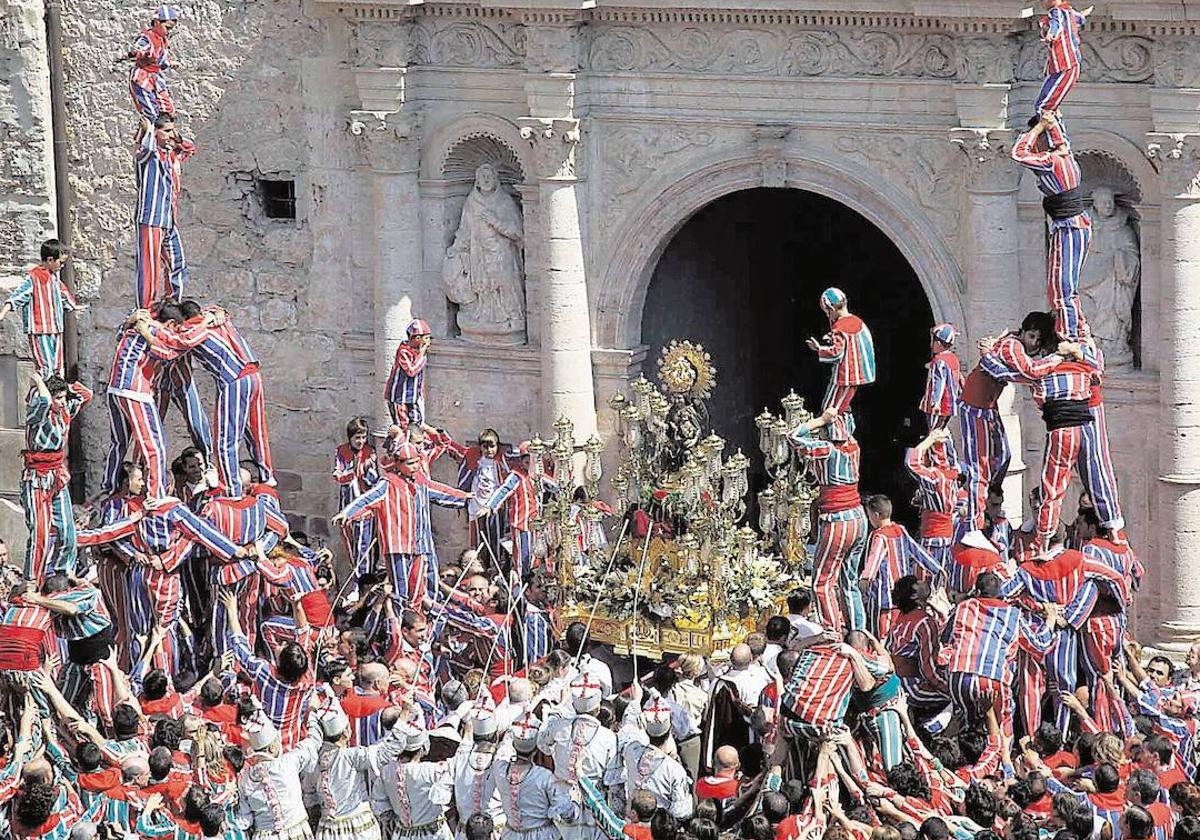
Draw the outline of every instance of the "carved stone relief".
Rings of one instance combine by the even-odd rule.
[[[499,23],[471,20],[448,23],[435,19],[421,19],[413,30],[411,63],[421,65],[435,65],[459,67],[491,67],[496,68],[523,67],[525,62],[526,34],[523,26],[513,23]]]
[[[918,33],[831,31],[808,31],[787,35],[764,29],[713,30],[690,27],[678,29],[620,26],[602,27],[594,38],[589,53],[591,69],[606,72],[704,72],[793,77],[832,75],[877,77],[954,78],[957,60],[952,36],[940,33]]]
[[[1153,81],[1155,74],[1155,43],[1153,39],[1138,35],[1090,32],[1082,39],[1083,61],[1082,82],[1147,83]],[[1045,45],[1032,35],[1023,39],[1018,60],[1017,79],[1024,81],[1040,81],[1044,76],[1046,57]]]
[[[661,126],[644,125],[640,126],[621,126],[602,131],[599,138],[598,158],[604,166],[601,182],[602,204],[602,217],[612,220],[637,190],[663,168],[669,159],[687,150],[697,150],[712,145],[716,136],[712,130]]]
[[[964,172],[955,157],[955,149],[942,138],[857,133],[837,137],[835,148],[854,159],[862,161],[872,170],[883,175],[889,182],[902,186],[928,215],[945,238],[950,241],[956,236],[959,224],[959,197],[963,189]]]

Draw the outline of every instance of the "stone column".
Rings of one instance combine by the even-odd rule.
[[[1200,306],[1200,134],[1149,134],[1148,154],[1156,164],[1162,178],[1162,236],[1164,242],[1162,340],[1158,353],[1160,369],[1158,510],[1162,518],[1157,528],[1162,602],[1159,643],[1163,648],[1183,651],[1200,633],[1200,559],[1195,551],[1200,544]]]
[[[996,335],[1018,324],[1022,303],[1019,299],[1019,251],[1017,194],[1021,170],[1009,157],[1014,133],[1008,129],[952,129],[951,139],[963,152],[967,160],[966,196],[962,244],[963,248],[968,323],[964,327],[970,345],[959,348],[964,365],[969,369],[977,358],[973,343],[985,335]],[[1014,389],[1010,387],[1000,397],[999,406],[1012,452],[1012,460],[1004,483],[1006,512],[1015,521],[1020,521],[1024,496],[1022,475],[1025,469],[1020,419],[1014,408]]]
[[[359,138],[371,177],[374,257],[375,412],[382,423],[388,418],[383,391],[398,345],[406,339],[406,328],[413,317],[412,302],[420,287],[423,262],[418,183],[419,165],[419,114],[352,111],[349,130]]]
[[[521,134],[533,147],[539,186],[539,210],[544,259],[538,306],[541,316],[542,402],[541,427],[548,430],[561,414],[574,421],[576,440],[584,440],[597,429],[597,424],[591,354],[591,328],[581,235],[577,158],[580,142],[580,120],[529,117],[519,120]]]

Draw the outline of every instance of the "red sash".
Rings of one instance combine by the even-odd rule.
[[[823,514],[833,513],[851,509],[861,506],[861,501],[857,484],[851,485],[833,485],[822,487],[817,500],[818,511]]]
[[[922,511],[921,516],[920,533],[923,538],[949,538],[953,536],[953,521],[952,514],[934,511]]]

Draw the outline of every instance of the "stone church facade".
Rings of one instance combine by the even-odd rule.
[[[491,424],[515,441],[571,416],[579,438],[611,429],[606,398],[651,365],[642,335],[643,307],[660,255],[691,216],[721,197],[761,187],[813,192],[853,209],[894,243],[917,277],[934,319],[962,326],[964,364],[974,363],[974,340],[1014,325],[1027,309],[1044,308],[1045,226],[1038,193],[1007,154],[1030,111],[1043,69],[1035,22],[997,0],[854,0],[838,11],[817,0],[659,2],[651,0],[405,2],[401,0],[186,0],[173,46],[180,68],[170,77],[177,104],[200,151],[186,166],[181,228],[196,296],[224,303],[265,360],[273,446],[286,506],[301,527],[320,535],[336,500],[327,472],[341,425],[357,413],[382,418],[382,382],[410,317],[424,317],[434,328],[427,414],[462,439]],[[1150,569],[1138,608],[1138,625],[1163,643],[1181,642],[1200,630],[1200,215],[1200,6],[1128,0],[1101,4],[1086,33],[1084,75],[1068,104],[1069,127],[1099,229],[1084,301],[1113,365],[1103,387],[1130,535]],[[107,375],[113,331],[133,305],[131,117],[123,76],[108,69],[150,11],[107,0],[74,0],[64,12],[67,122],[77,283],[90,308],[79,317],[81,379],[95,385]],[[0,0],[5,8],[0,120],[4,127],[0,259],[8,273],[27,263],[55,219],[41,0]],[[1007,497],[1013,519],[1041,457],[1041,421],[1024,396],[1012,399],[1004,409],[1015,450]],[[21,347],[10,323],[0,333],[0,396],[11,427]],[[94,475],[108,434],[101,402],[83,415],[89,470]],[[277,206],[291,185],[294,219]]]

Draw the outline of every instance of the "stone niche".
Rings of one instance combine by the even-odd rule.
[[[527,186],[522,163],[513,147],[492,133],[477,132],[460,137],[448,149],[434,179],[422,182],[422,200],[428,225],[427,240],[433,246],[427,250],[426,278],[439,284],[447,309],[448,333],[470,344],[498,347],[522,347],[529,342],[529,257],[526,248],[533,216],[527,199],[534,188]]]

